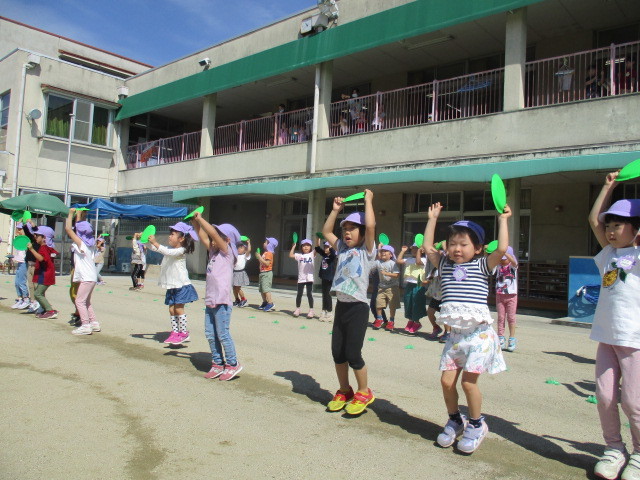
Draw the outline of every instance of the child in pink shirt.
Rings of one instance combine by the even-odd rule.
[[[295,259],[298,264],[298,277],[296,303],[296,309],[293,313],[294,318],[300,316],[300,309],[303,291],[306,286],[307,297],[309,304],[309,311],[307,318],[314,318],[312,289],[314,280],[314,261],[316,253],[313,249],[312,241],[308,238],[301,241],[301,253],[295,253],[296,243],[293,244],[289,255],[290,258]]]

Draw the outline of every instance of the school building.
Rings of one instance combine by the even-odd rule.
[[[204,206],[212,223],[231,222],[258,247],[266,234],[280,239],[274,270],[278,278],[295,277],[296,265],[287,256],[292,232],[310,237],[320,230],[333,198],[372,188],[379,232],[385,232],[395,247],[408,243],[425,228],[427,207],[437,200],[446,206],[439,227],[461,218],[471,218],[486,227],[488,241],[496,237],[496,215],[489,192],[489,180],[495,172],[505,179],[514,216],[509,230],[520,260],[521,303],[537,306],[566,305],[568,257],[595,254],[597,246],[586,221],[590,207],[606,173],[640,157],[640,100],[637,69],[640,58],[640,2],[625,0],[450,0],[322,0],[311,9],[156,68],[128,65],[131,76],[114,79],[101,96],[109,110],[108,129],[114,132],[110,151],[115,175],[101,192],[122,202],[167,205],[180,201]],[[53,142],[61,147],[70,142],[64,132],[53,130],[46,115],[34,121],[45,133],[40,143]],[[26,70],[45,112],[47,91],[39,74]],[[205,254],[201,249],[189,260],[192,271],[204,274]],[[617,189],[618,197],[637,198],[637,184],[632,181]],[[83,92],[93,80],[68,84],[67,95]],[[122,235],[145,226],[123,223]],[[114,60],[104,63],[125,67]]]

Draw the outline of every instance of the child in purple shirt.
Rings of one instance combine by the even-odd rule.
[[[193,225],[203,245],[208,249],[209,257],[206,276],[205,311],[205,334],[209,342],[212,354],[212,367],[205,377],[209,379],[218,378],[223,381],[232,380],[243,368],[237,360],[234,342],[231,337],[229,331],[233,301],[232,293],[233,268],[238,256],[236,244],[240,241],[240,235],[236,228],[230,224],[212,225],[203,218],[200,214],[196,213],[193,218]]]

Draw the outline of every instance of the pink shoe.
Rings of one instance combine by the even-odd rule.
[[[293,311],[293,316],[295,317],[299,317],[300,313],[300,308],[296,308],[294,312]]]
[[[243,368],[239,363],[235,366],[225,365],[224,370],[224,371],[221,376],[220,374],[219,380],[223,381],[227,381],[230,380],[238,374]]]
[[[415,323],[414,321],[410,320],[404,329],[405,332],[410,333],[414,333],[414,329]]]
[[[419,322],[414,322],[412,332],[410,332],[414,334],[417,333],[421,328],[422,330],[422,324]]]
[[[223,374],[224,370],[224,366],[215,364],[212,364],[212,366],[209,372],[204,375],[204,378],[211,379],[216,378]]]
[[[180,334],[182,338],[182,342],[189,342],[190,340],[190,335],[188,331],[186,332],[180,332]]]
[[[180,337],[179,336],[179,332],[173,331],[172,331],[168,338],[162,343],[171,344],[172,344],[177,341]]]
[[[172,342],[168,342],[172,345],[179,345],[186,341],[190,340],[188,332],[176,332],[174,340]]]

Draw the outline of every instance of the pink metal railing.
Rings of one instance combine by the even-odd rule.
[[[288,112],[278,113],[271,116],[248,120],[222,126],[216,128],[214,136],[214,155],[259,149],[269,147],[309,141],[311,135],[313,116],[313,107]]]
[[[526,63],[525,100],[525,107],[542,106],[635,92],[639,91],[637,67],[640,60],[640,42],[629,43],[575,53]]]
[[[190,159],[199,158],[200,154],[201,131],[198,131],[173,137],[165,138],[127,147],[126,164],[127,169],[131,169],[160,164],[178,162]]]
[[[482,115],[502,111],[503,99],[503,82],[504,68],[492,70],[444,80],[435,80],[429,83],[366,96],[347,99],[332,103],[330,118],[331,128],[330,133],[331,137],[422,124],[434,121],[441,121]]]

